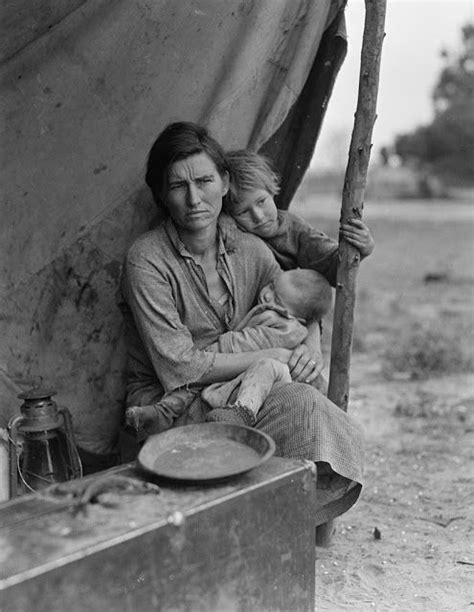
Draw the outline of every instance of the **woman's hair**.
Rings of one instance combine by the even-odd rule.
[[[229,166],[230,177],[229,198],[225,204],[231,204],[238,201],[239,193],[242,191],[258,189],[264,189],[273,196],[279,193],[280,187],[280,179],[277,173],[273,170],[270,160],[262,155],[250,150],[237,150],[226,153]]]
[[[303,319],[308,323],[321,320],[323,316],[327,314],[331,307],[332,301],[332,291],[329,282],[320,273],[310,269],[293,269],[283,273],[289,278],[292,290],[291,297],[291,309],[296,317]]]
[[[229,171],[224,150],[215,139],[211,137],[205,128],[190,122],[176,122],[168,125],[158,136],[151,148],[148,156],[145,179],[152,192],[155,203],[163,210],[163,197],[166,189],[167,173],[169,166],[175,162],[200,153],[206,153],[215,164],[219,173],[222,177]]]

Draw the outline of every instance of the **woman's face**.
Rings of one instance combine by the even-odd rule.
[[[207,154],[203,152],[175,162],[168,169],[165,199],[165,204],[174,223],[180,228],[189,232],[193,232],[204,229],[216,223],[222,208],[222,198],[227,193],[229,184],[228,176],[221,177],[215,164]]]
[[[272,195],[262,187],[258,189],[241,191],[238,196],[238,203],[233,203],[230,213],[240,226],[246,230],[263,238],[269,238],[275,235],[278,228],[278,212]]]

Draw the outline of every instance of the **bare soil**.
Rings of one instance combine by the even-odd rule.
[[[316,577],[316,610],[397,610],[456,611],[474,609],[474,540],[473,536],[474,414],[473,332],[474,328],[474,206],[448,201],[367,203],[365,217],[374,234],[377,247],[372,257],[362,263],[359,277],[351,377],[350,411],[364,426],[367,442],[366,481],[359,503],[336,521],[336,533],[329,548],[317,548]],[[337,236],[338,204],[337,197],[311,203],[307,197],[294,210],[331,235]],[[325,349],[330,352],[328,328]],[[318,216],[307,212],[317,210]]]
[[[336,522],[336,531],[329,549],[318,548],[316,567],[317,589],[316,610],[424,610],[429,611],[466,610],[474,605],[473,486],[474,463],[472,453],[474,438],[474,379],[472,375],[443,377],[419,382],[372,382],[361,367],[359,381],[353,386],[351,409],[364,425],[367,438],[367,462],[365,487],[358,503]]]

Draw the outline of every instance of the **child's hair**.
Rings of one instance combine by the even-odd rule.
[[[332,303],[332,295],[331,286],[324,276],[314,270],[306,269],[293,269],[283,273],[289,277],[291,285],[294,290],[295,301],[291,303],[292,314],[298,318],[304,319],[307,323],[321,320],[323,316],[327,314],[331,307]]]
[[[231,151],[226,154],[230,175],[230,179],[229,196],[226,203],[230,205],[238,200],[238,196],[241,191],[257,189],[265,189],[273,196],[279,193],[280,187],[280,179],[277,173],[273,170],[270,160],[264,156],[250,150],[237,150]]]

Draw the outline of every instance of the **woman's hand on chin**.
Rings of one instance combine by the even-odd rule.
[[[324,365],[321,353],[315,355],[305,344],[301,344],[292,351],[288,361],[288,365],[292,379],[296,382],[312,383],[320,373],[322,370]]]

